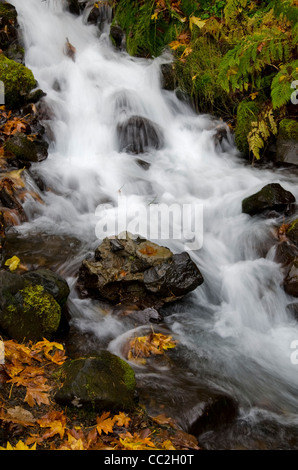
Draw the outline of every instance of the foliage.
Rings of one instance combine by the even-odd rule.
[[[251,123],[251,129],[247,136],[247,140],[249,145],[249,150],[253,153],[253,158],[260,159],[260,151],[268,140],[271,134],[277,134],[277,127],[273,116],[272,107],[261,111],[258,116],[258,120]]]
[[[128,348],[129,348],[127,356],[128,360],[138,361],[145,362],[147,358],[153,355],[158,355],[163,354],[168,349],[176,347],[177,342],[173,340],[171,336],[161,334],[153,332],[144,336],[132,338],[129,342]]]
[[[57,342],[51,342],[45,339],[36,343],[20,344],[12,340],[4,341],[5,351],[5,364],[0,365],[0,376],[2,387],[0,405],[0,420],[2,427],[9,431],[10,437],[7,443],[2,440],[0,450],[136,450],[198,450],[196,439],[192,436],[182,432],[171,418],[161,415],[151,418],[140,408],[133,413],[129,414],[120,410],[112,415],[109,410],[102,412],[99,416],[96,412],[90,413],[83,409],[61,409],[53,400],[58,384],[54,377],[57,370],[67,359],[63,345]]]
[[[249,145],[247,139],[247,135],[252,124],[250,124],[258,119],[258,115],[260,111],[260,106],[254,101],[250,100],[248,101],[242,101],[239,105],[237,109],[237,125],[235,131],[235,141],[238,148],[241,152],[245,153],[249,153]]]
[[[267,143],[277,134],[279,121],[287,115],[287,109],[290,105],[293,91],[291,85],[298,77],[297,45],[298,39],[298,12],[296,0],[282,0],[278,2],[271,0],[236,0],[191,2],[190,0],[144,0],[140,3],[135,1],[129,3],[119,0],[116,9],[116,18],[126,31],[128,50],[131,54],[158,55],[167,47],[171,48],[174,58],[175,79],[178,87],[190,97],[195,108],[199,111],[219,114],[230,120],[236,120],[236,142],[242,141],[238,149],[246,155],[252,154],[254,158],[259,158],[267,147]],[[259,116],[253,115],[245,136],[237,127],[243,127],[243,122],[237,120],[244,110],[234,111],[241,102],[255,101],[258,108],[262,111]],[[264,108],[270,109],[270,118],[264,114]]]

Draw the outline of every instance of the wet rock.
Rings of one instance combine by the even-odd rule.
[[[187,252],[173,255],[170,263],[166,262],[153,267],[144,272],[144,283],[147,290],[164,298],[181,297],[193,290],[200,284],[203,282],[203,278],[199,272],[197,267],[193,262]]]
[[[3,178],[0,182],[0,208],[2,205],[2,211],[4,220],[13,218],[16,225],[27,220],[27,217],[24,210],[22,205],[15,190],[13,181],[9,178]]]
[[[47,292],[53,296],[56,301],[61,306],[65,305],[70,292],[69,287],[65,279],[58,274],[49,269],[41,268],[36,270],[28,272],[22,275],[25,280],[32,285],[42,285]]]
[[[44,140],[42,138],[38,138],[32,141],[25,135],[21,133],[16,133],[15,135],[6,141],[4,147],[7,152],[14,154],[16,158],[20,161],[25,162],[38,162],[42,161],[47,158],[48,152],[48,143]]]
[[[90,25],[91,24],[97,25],[100,30],[103,28],[105,22],[110,22],[111,20],[112,14],[112,10],[110,5],[105,1],[98,1],[97,4],[92,7],[88,16],[87,21]]]
[[[278,162],[285,162],[283,163],[298,165],[298,123],[293,119],[282,119],[279,125],[279,129],[276,141],[276,153],[275,160]]]
[[[55,401],[64,406],[90,406],[98,411],[121,410],[132,410],[135,406],[135,388],[136,384],[133,369],[123,360],[107,351],[102,351],[96,356],[84,358],[80,358],[68,361],[60,368],[59,378],[64,383],[55,396]]]
[[[86,6],[88,2],[87,0],[66,0],[66,4],[69,12],[75,15],[79,16]]]
[[[50,339],[58,329],[61,319],[61,308],[52,295],[47,292],[42,285],[32,285],[26,282],[24,278],[18,274],[5,271],[0,271],[0,328],[10,337],[20,342],[24,340],[38,341],[44,338]]]
[[[115,309],[113,313],[119,317],[130,322],[134,325],[142,325],[150,323],[156,323],[154,324],[160,323],[163,319],[163,317],[157,309],[150,307],[146,308],[140,311],[137,306],[126,306],[121,305],[121,306]]]
[[[125,49],[125,33],[122,28],[118,25],[111,25],[110,30],[110,37],[112,42],[116,49],[123,50]]]
[[[295,297],[298,297],[298,257],[297,257],[290,263],[287,274],[285,277],[284,282],[284,289],[286,293]]]
[[[197,437],[204,432],[211,430],[216,430],[221,426],[232,423],[238,417],[238,405],[235,399],[225,394],[214,391],[201,389],[198,394],[198,401],[193,411],[193,421],[188,430],[190,433]]]
[[[242,212],[248,214],[252,216],[260,213],[267,214],[271,211],[275,211],[277,213],[283,213],[285,214],[290,213],[294,206],[295,200],[294,195],[290,192],[286,190],[278,183],[270,183],[262,188],[261,190],[254,194],[246,198],[242,202]]]
[[[12,43],[16,43],[18,39],[18,33],[17,14],[16,10],[14,6],[10,4],[5,2],[1,2],[0,5],[0,48],[5,52],[9,47]]]
[[[179,299],[203,283],[203,277],[195,263],[191,259],[188,253],[174,254],[167,248],[156,244],[142,238],[131,238],[128,234],[125,238],[106,238],[96,250],[93,258],[84,260],[79,270],[78,287],[82,294],[104,299],[114,303],[123,302],[134,303],[141,309],[152,307],[157,308],[164,304]]]
[[[157,150],[163,147],[164,138],[161,128],[156,124],[150,120],[141,116],[132,116],[123,122],[118,124],[117,128],[117,132],[119,147],[119,151],[124,151],[128,153],[138,154],[146,152],[153,149]]]
[[[163,89],[171,91],[174,91],[175,87],[175,72],[172,63],[165,63],[160,66],[161,77],[161,85]]]
[[[287,305],[287,311],[294,317],[297,322],[298,320],[298,302],[296,302]]]
[[[296,256],[298,259],[298,247],[294,244],[287,240],[280,242],[276,247],[275,261],[285,266],[291,263]]]

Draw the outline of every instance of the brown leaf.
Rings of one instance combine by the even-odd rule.
[[[113,432],[113,428],[115,423],[114,419],[110,418],[109,419],[110,413],[111,412],[105,412],[100,416],[102,417],[97,417],[97,424],[96,428],[100,436],[102,433],[103,432],[106,434],[111,433]]]

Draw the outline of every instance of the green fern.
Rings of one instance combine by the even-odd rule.
[[[219,78],[222,88],[226,91],[233,91],[237,90],[244,91],[248,89],[249,82],[252,88],[256,87],[260,84],[261,72],[268,66],[275,66],[281,62],[287,62],[291,57],[291,50],[288,43],[288,38],[282,31],[277,28],[263,30],[257,33],[247,36],[232,49],[225,54],[219,68]]]
[[[290,63],[283,65],[282,69],[276,74],[272,81],[271,88],[271,97],[273,106],[273,110],[279,108],[285,105],[290,101],[293,90],[291,87],[292,82],[298,79],[298,60],[297,60]]]

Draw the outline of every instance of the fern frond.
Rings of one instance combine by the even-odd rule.
[[[271,97],[273,106],[273,110],[279,108],[285,105],[290,101],[293,90],[291,87],[291,83],[296,80],[298,80],[298,60],[293,61],[293,62],[285,64],[279,72],[275,76],[272,81],[271,88]]]

